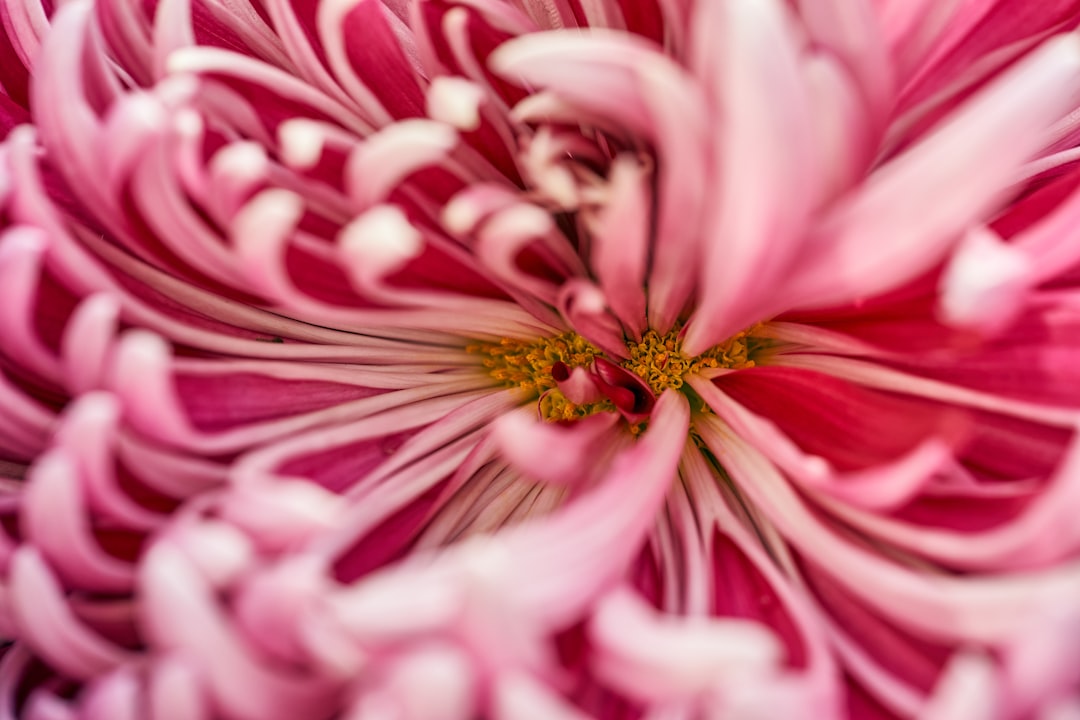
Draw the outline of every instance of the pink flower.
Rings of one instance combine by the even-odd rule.
[[[0,0],[0,476],[0,633],[11,640],[0,662],[0,720],[515,720],[757,718],[1058,719],[1080,715],[1080,388],[1080,2],[899,0]]]

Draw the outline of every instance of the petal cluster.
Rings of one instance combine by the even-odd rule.
[[[910,0],[0,0],[0,637],[0,720],[530,720],[750,718],[1049,719],[1080,713],[1080,445],[1080,114],[1080,2]]]

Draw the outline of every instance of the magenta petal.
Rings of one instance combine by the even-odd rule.
[[[603,358],[597,358],[594,364],[594,371],[598,380],[597,386],[601,393],[608,397],[629,421],[636,422],[648,416],[652,411],[657,400],[651,388],[642,380],[632,373]]]
[[[341,21],[340,32],[346,35],[345,47],[352,70],[372,91],[395,118],[414,117],[422,114],[423,100],[409,61],[400,43],[401,31],[401,20],[390,14],[383,3],[371,0],[364,0],[354,5]]]
[[[1006,47],[1027,37],[1038,37],[1059,28],[1075,24],[1075,16],[1078,6],[1075,0],[1058,0],[1040,5],[1037,9],[1022,2],[1010,0],[1005,2],[979,2],[966,11],[957,13],[955,22],[949,27],[946,35],[935,49],[936,53],[926,60],[919,73],[905,90],[905,103],[911,104],[929,96],[961,72],[973,58],[987,55],[991,50]]]
[[[824,457],[841,470],[856,469],[897,458],[933,434],[948,432],[955,421],[947,412],[930,404],[879,393],[827,375],[792,369],[763,367],[744,370],[723,376],[714,381],[717,387],[748,408],[771,420],[807,453]],[[820,442],[822,427],[831,427],[834,434],[848,438],[843,444]],[[873,416],[874,427],[867,426],[862,419]]]
[[[192,368],[195,372],[179,374],[176,379],[177,391],[193,423],[204,432],[220,431],[233,428],[237,425],[272,420],[289,417],[372,396],[378,393],[377,389],[320,380],[288,377],[288,368],[281,367],[282,375],[275,375],[270,367],[264,367],[270,373],[247,372],[238,366],[235,373],[198,373],[199,368]],[[214,366],[215,371],[225,369]]]

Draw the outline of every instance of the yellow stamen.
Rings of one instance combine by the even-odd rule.
[[[560,335],[529,342],[507,339],[496,342],[481,342],[466,346],[468,352],[482,356],[481,363],[491,377],[506,387],[520,389],[527,400],[537,400],[541,416],[551,421],[566,421],[582,418],[602,410],[614,410],[613,404],[607,400],[580,405],[572,403],[560,392],[552,374],[552,367],[560,362],[571,368],[591,366],[595,358],[603,356],[603,352],[575,333],[567,332]],[[693,358],[683,355],[677,328],[664,334],[649,329],[640,342],[627,342],[629,358],[619,363],[646,382],[657,395],[669,388],[682,389],[686,376],[711,368],[741,369],[755,366],[747,332],[743,332]]]
[[[478,343],[467,346],[466,351],[484,356],[482,363],[492,377],[507,387],[520,389],[528,400],[539,400],[539,412],[546,419],[552,421],[579,419],[602,410],[614,410],[613,405],[607,400],[580,405],[569,402],[559,391],[552,375],[551,367],[560,361],[571,368],[590,366],[595,358],[602,355],[601,351],[576,333],[567,332],[560,335],[531,342],[507,339],[494,343]]]
[[[738,333],[722,343],[693,358],[686,357],[682,351],[677,328],[665,334],[661,334],[652,329],[646,332],[641,341],[627,343],[630,357],[621,364],[642,379],[658,394],[669,388],[679,389],[683,387],[685,377],[709,368],[723,368],[738,369],[755,366],[748,347],[747,332]]]

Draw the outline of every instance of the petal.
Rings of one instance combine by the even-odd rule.
[[[1080,50],[1070,37],[1051,41],[976,96],[933,133],[879,169],[863,185],[823,219],[816,232],[818,241],[808,246],[792,295],[800,297],[799,304],[819,307],[860,298],[891,289],[936,265],[965,226],[992,210],[1021,163],[1037,151],[1044,131],[1072,108],[1071,96],[1080,82]],[[876,241],[870,245],[863,240],[871,235]]]
[[[611,413],[598,413],[566,427],[529,419],[523,411],[498,418],[492,429],[493,437],[504,457],[524,473],[543,482],[570,485],[578,483],[591,475],[597,455],[616,440],[612,431],[618,416]],[[554,448],[559,449],[556,455],[549,451]]]
[[[148,551],[141,565],[139,579],[141,623],[152,641],[162,648],[178,650],[197,660],[215,700],[226,713],[241,720],[292,718],[302,715],[313,719],[330,717],[333,707],[332,687],[323,681],[269,667],[245,644],[216,603],[211,591],[178,549],[165,542],[159,542]]]
[[[80,720],[138,720],[139,685],[134,673],[129,668],[123,668],[98,679],[81,693],[79,698],[80,712]]]
[[[613,161],[609,176],[609,200],[598,212],[592,232],[593,244],[590,265],[596,273],[608,305],[626,328],[638,336],[646,327],[646,299],[642,289],[645,279],[647,266],[649,217],[647,176],[644,167],[627,156],[619,156]]]
[[[657,401],[648,430],[640,442],[614,459],[598,489],[571,504],[545,522],[503,534],[510,557],[517,557],[517,568],[512,568],[507,589],[523,611],[557,625],[580,612],[582,606],[620,575],[633,559],[665,494],[687,434],[689,408],[679,393],[667,392]],[[635,492],[625,495],[627,483],[635,485]],[[510,580],[520,574],[519,581]]]
[[[766,629],[754,623],[736,620],[679,619],[660,616],[632,591],[620,590],[609,594],[598,603],[589,625],[589,637],[595,653],[598,675],[622,693],[639,701],[654,702],[675,697],[689,697],[738,678],[737,682],[770,670],[781,658],[781,647]]]
[[[988,657],[972,654],[959,654],[950,660],[931,698],[923,712],[927,720],[988,720],[996,716],[996,700],[995,683],[997,679],[991,662]]]
[[[39,552],[31,547],[25,546],[16,551],[12,559],[10,573],[11,600],[20,638],[45,658],[52,665],[71,677],[88,679],[131,661],[130,654],[97,635],[77,619],[66,602],[61,588]]]
[[[656,142],[660,165],[668,171],[659,181],[658,196],[657,245],[649,280],[649,319],[655,328],[664,332],[673,324],[693,290],[693,282],[683,270],[694,263],[700,255],[699,223],[706,183],[706,165],[700,149],[707,146],[705,104],[700,92],[683,70],[645,44],[623,37],[597,33],[586,35],[565,32],[526,36],[503,44],[491,59],[492,66],[499,74],[533,86],[551,88],[581,109],[616,121],[618,125]]]
[[[524,675],[506,673],[501,676],[494,689],[493,715],[496,720],[590,720],[585,714],[563,700],[544,683]]]
[[[111,592],[130,590],[135,573],[129,565],[104,552],[87,521],[86,500],[77,469],[71,457],[59,450],[39,457],[28,476],[20,517],[20,524],[27,540],[35,545],[67,584],[91,590]]]
[[[718,240],[707,243],[699,282],[700,296],[695,314],[687,326],[684,347],[687,354],[693,357],[733,335],[758,317],[759,292],[775,302],[773,287],[799,248],[812,200],[808,189],[817,183],[817,171],[813,166],[808,125],[803,119],[809,111],[808,93],[800,68],[799,48],[783,3],[772,0],[750,3],[722,0],[701,6],[712,11],[699,13],[697,28],[707,48],[718,48],[719,57],[709,57],[709,66],[697,69],[714,87],[715,102],[724,110],[716,146],[719,194],[705,220],[705,233]]]
[[[707,404],[729,425],[805,488],[825,494],[846,504],[875,511],[889,510],[902,506],[931,482],[933,473],[942,467],[952,456],[951,448],[939,439],[931,438],[923,441],[898,458],[852,472],[838,473],[824,457],[804,452],[774,423],[750,411],[717,391],[716,385],[694,378],[688,381]]]
[[[704,423],[703,439],[744,491],[794,545],[830,571],[830,580],[858,599],[859,603],[904,628],[928,639],[949,642],[992,642],[1015,632],[1021,619],[1054,596],[1080,581],[1080,576],[1070,569],[1009,575],[956,577],[933,576],[909,569],[846,540],[813,515],[773,467],[741,441],[723,435]]]
[[[955,327],[973,329],[987,335],[995,335],[1015,321],[1022,311],[1029,289],[1033,282],[1034,264],[1021,248],[1003,242],[993,232],[977,227],[967,233],[947,265],[941,281],[940,313],[945,322]]]
[[[767,418],[808,454],[825,458],[838,470],[855,470],[898,458],[933,435],[948,436],[958,418],[929,403],[884,394],[864,388],[841,377],[788,368],[771,366],[750,368],[718,377],[712,382],[724,393],[750,410]],[[846,437],[844,444],[833,441],[838,437]],[[866,424],[866,418],[873,418],[873,425]]]

